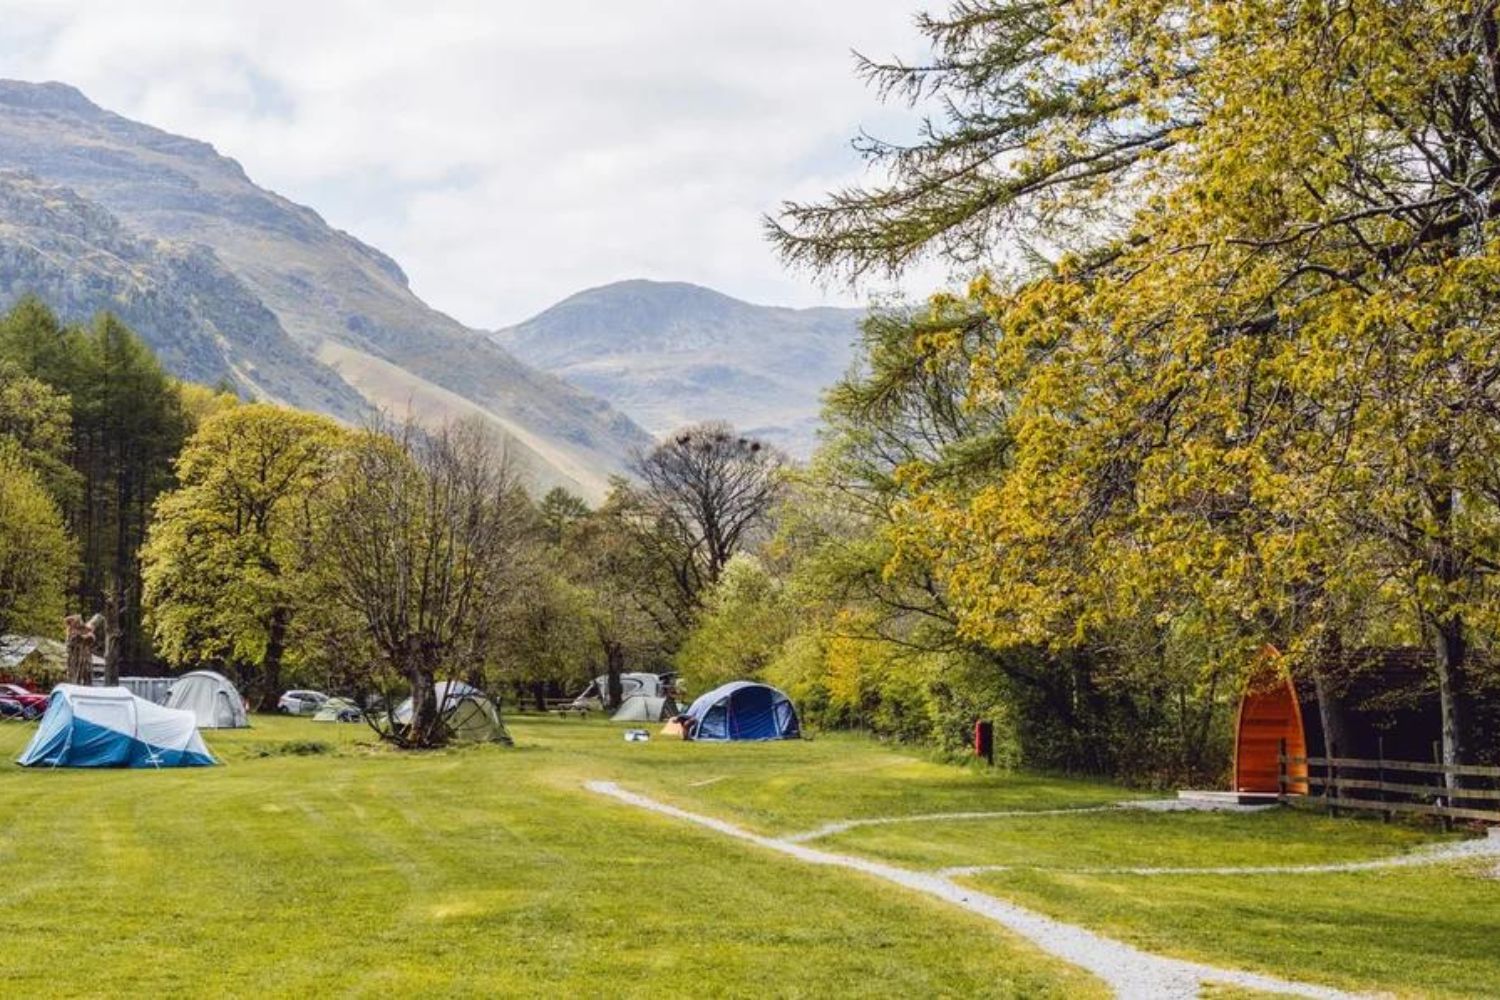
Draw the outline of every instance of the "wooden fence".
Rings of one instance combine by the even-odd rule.
[[[1500,766],[1441,763],[1436,752],[1434,762],[1423,762],[1341,757],[1289,757],[1283,740],[1278,757],[1280,798],[1289,804],[1319,806],[1335,815],[1340,808],[1380,812],[1389,820],[1394,813],[1414,813],[1439,817],[1446,828],[1454,819],[1500,823]]]

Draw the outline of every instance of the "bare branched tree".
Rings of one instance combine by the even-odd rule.
[[[707,422],[680,429],[648,453],[638,456],[632,467],[640,485],[634,490],[642,523],[641,538],[656,559],[668,568],[678,593],[677,605],[687,613],[697,606],[701,592],[716,582],[730,558],[765,528],[769,512],[783,491],[784,454],[771,446],[739,434],[726,422]]]
[[[440,672],[471,683],[481,681],[487,618],[499,599],[529,526],[525,501],[514,470],[483,425],[464,421],[432,431],[419,430],[409,419],[401,425],[383,423],[364,434],[351,449],[330,501],[327,537],[341,568],[333,592],[364,623],[387,674],[410,687],[411,712],[397,717],[394,697],[387,697],[383,713],[370,719],[382,736],[409,748],[442,745],[450,736],[434,684]]]

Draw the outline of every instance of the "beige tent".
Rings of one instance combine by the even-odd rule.
[[[676,716],[679,711],[678,705],[672,697],[642,695],[638,694],[625,699],[620,708],[610,719],[616,722],[656,722],[668,720]]]

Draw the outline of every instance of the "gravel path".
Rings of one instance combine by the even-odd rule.
[[[1317,998],[1341,998],[1355,996],[1339,990],[1257,974],[1157,956],[1074,925],[1067,924],[963,886],[942,875],[922,873],[858,857],[818,850],[791,840],[763,836],[718,819],[693,813],[625,790],[612,782],[590,781],[587,789],[642,809],[679,819],[808,863],[850,869],[956,905],[992,921],[1029,940],[1043,950],[1103,979],[1119,996],[1129,998],[1197,998],[1201,985],[1212,982],[1275,993]]]
[[[857,819],[833,822],[811,830],[789,835],[782,839],[789,843],[802,843],[838,834],[858,827],[915,822],[983,820],[1001,818],[1086,814],[1116,810],[1118,806],[1112,804],[1103,806],[1067,808],[1042,810],[1019,810],[922,814]]]
[[[1301,865],[1197,867],[1128,867],[1046,868],[1047,871],[1070,874],[1159,876],[1164,875],[1261,875],[1339,873],[1422,866],[1475,859],[1500,858],[1500,827],[1484,838],[1431,845],[1404,854],[1370,860]],[[945,877],[960,877],[990,872],[1012,871],[1020,868],[1036,870],[1038,866],[980,865],[942,868],[936,874]]]
[[[1244,813],[1265,811],[1277,807],[1273,805],[1243,805],[1231,803],[1199,803],[1176,799],[1143,799],[1124,801],[1097,806],[1036,810],[1013,810],[936,813],[863,818],[829,823],[814,829],[781,838],[790,843],[803,843],[845,832],[851,829],[867,826],[917,822],[962,821],[1083,814],[1123,810],[1138,810],[1172,812],[1189,811],[1240,812]]]

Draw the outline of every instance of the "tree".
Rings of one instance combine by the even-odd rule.
[[[1308,4],[1269,0],[1235,4],[973,0],[922,22],[936,53],[928,66],[866,65],[885,94],[937,100],[944,113],[913,146],[870,145],[889,183],[790,208],[771,232],[788,259],[831,275],[897,269],[934,252],[962,265],[1009,259],[1009,268],[974,282],[965,309],[987,316],[993,334],[976,349],[938,330],[912,341],[925,366],[968,365],[962,408],[1005,402],[1010,461],[978,479],[953,478],[954,460],[916,455],[899,470],[893,571],[931,565],[956,613],[958,632],[998,649],[1031,645],[1085,651],[1107,635],[1131,634],[1135,662],[1166,648],[1198,649],[1208,663],[1239,661],[1269,637],[1305,664],[1342,639],[1428,642],[1435,655],[1447,761],[1470,752],[1465,713],[1476,662],[1470,651],[1500,619],[1500,493],[1493,480],[1500,439],[1500,338],[1495,323],[1500,255],[1492,230],[1499,199],[1500,13],[1486,2]],[[1047,248],[1019,260],[1015,247]]]
[[[757,558],[741,552],[729,560],[718,582],[708,594],[702,614],[676,654],[676,662],[691,690],[704,691],[734,679],[759,679],[791,635],[796,616],[780,584]]]
[[[648,453],[637,456],[632,468],[640,484],[620,490],[619,505],[630,517],[638,544],[669,574],[676,593],[670,605],[680,624],[687,624],[705,589],[716,583],[732,555],[753,541],[767,526],[767,518],[782,489],[781,473],[786,457],[777,449],[738,434],[726,423],[710,422],[683,428]]]
[[[0,442],[0,633],[55,633],[64,613],[66,583],[75,561],[75,547],[65,532],[57,505],[14,442]]]
[[[338,453],[349,436],[330,419],[268,404],[253,404],[223,409],[207,417],[187,443],[177,463],[178,488],[160,497],[143,556],[148,618],[159,649],[173,664],[230,663],[264,709],[274,709],[300,603],[309,599],[305,579],[316,572],[317,504],[333,473]]]
[[[936,106],[938,112],[922,118],[916,141],[891,142],[861,131],[854,143],[879,181],[834,192],[821,202],[785,203],[779,217],[765,220],[768,234],[787,262],[828,275],[896,274],[928,256],[969,267],[991,264],[1001,243],[1071,243],[1080,233],[1109,234],[1145,192],[1153,159],[1189,139],[1202,127],[1204,106],[1194,99],[1172,99],[1197,76],[1198,32],[1217,20],[1211,1],[1171,3],[1126,2],[1103,8],[1060,0],[958,0],[943,14],[919,14],[916,21],[931,50],[931,58],[916,64],[860,58],[860,73],[884,100]],[[1108,185],[1115,178],[1128,178],[1135,190]]]
[[[547,543],[553,545],[559,545],[568,529],[590,513],[589,507],[582,499],[560,487],[554,487],[543,498],[539,505],[539,512]]]
[[[562,539],[563,570],[581,596],[587,612],[586,624],[598,654],[595,664],[608,681],[604,699],[608,706],[617,706],[623,698],[621,676],[633,660],[644,666],[651,660],[663,656],[680,635],[675,586],[664,565],[655,558],[655,548],[643,547],[633,495],[619,482],[602,508],[574,522]]]
[[[68,464],[71,435],[71,407],[69,398],[42,381],[26,374],[16,362],[0,359],[0,440],[8,440],[16,445],[20,456],[34,471],[58,504],[63,507],[76,502],[79,488],[79,477]]]
[[[89,328],[64,327],[40,301],[26,297],[0,321],[0,356],[69,399],[71,424],[68,460],[77,478],[61,487],[65,521],[80,543],[79,575],[72,587],[76,602],[91,609],[104,606],[113,594],[120,607],[120,657],[133,663],[149,655],[142,623],[139,551],[155,496],[171,485],[173,461],[189,429],[177,383],[168,376],[145,344],[113,316],[102,313]]]
[[[395,428],[385,423],[359,434],[347,451],[327,504],[326,550],[342,569],[334,575],[337,599],[363,623],[387,673],[408,685],[413,708],[409,719],[397,719],[392,696],[379,726],[382,736],[404,747],[431,747],[446,742],[448,734],[435,691],[436,677],[442,670],[482,688],[484,665],[494,659],[491,614],[501,603],[531,518],[518,478],[482,424],[465,422],[422,433],[410,421]]]

